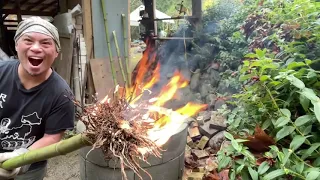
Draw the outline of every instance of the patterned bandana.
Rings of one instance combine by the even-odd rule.
[[[54,40],[57,51],[58,52],[60,52],[61,47],[60,44],[58,31],[56,27],[54,25],[47,21],[39,17],[31,17],[29,18],[24,20],[20,22],[14,38],[15,42],[16,43],[23,34],[30,32],[35,32],[44,34],[49,36]]]

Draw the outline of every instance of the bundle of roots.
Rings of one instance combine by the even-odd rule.
[[[139,161],[143,161],[147,163],[147,157],[151,155],[158,157],[161,157],[161,148],[157,146],[154,142],[147,137],[147,131],[151,126],[151,125],[143,121],[142,112],[129,106],[127,100],[124,98],[116,98],[111,101],[107,101],[103,103],[99,102],[84,108],[80,118],[86,127],[86,131],[84,133],[91,141],[93,145],[93,149],[100,148],[103,152],[106,160],[117,157],[120,161],[121,171],[124,179],[127,179],[125,168],[129,168],[142,179],[141,170],[147,174],[152,178],[150,174],[141,167]]]

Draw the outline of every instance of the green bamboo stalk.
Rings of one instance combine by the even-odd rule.
[[[113,33],[114,41],[116,48],[117,54],[120,68],[124,82],[124,83],[128,85],[127,76],[125,74],[123,66],[121,57],[120,56],[120,52],[118,44],[118,41],[116,36],[116,32],[114,30]]]
[[[125,21],[126,19],[125,14],[121,14],[122,20],[123,33],[124,41],[124,45],[125,61],[126,67],[127,77],[129,87],[131,84],[131,76],[129,66],[128,50],[127,44],[128,45],[127,43],[128,39],[126,32],[126,28],[125,24],[126,25]]]
[[[114,82],[114,86],[116,87],[118,85],[116,77],[116,75],[113,63],[113,58],[111,48],[110,40],[109,36],[108,23],[105,7],[105,3],[103,2],[106,0],[101,0],[102,11],[103,13],[104,22],[105,30],[106,40],[108,48],[109,57],[110,65],[112,73],[113,80]]]
[[[37,162],[43,161],[60,155],[64,155],[79,149],[83,147],[92,145],[90,142],[89,138],[82,134],[78,134],[78,135],[72,137],[61,141],[57,143],[41,148],[33,150],[31,150],[28,152],[19,156],[15,157],[3,162],[0,167],[7,170],[11,170],[22,166],[31,164]]]

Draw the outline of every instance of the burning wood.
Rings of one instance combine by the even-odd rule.
[[[122,172],[125,179],[127,179],[125,172],[125,167],[132,169],[142,180],[142,177],[138,174],[141,169],[151,177],[149,173],[145,171],[141,168],[137,159],[147,162],[146,157],[148,155],[153,155],[157,157],[161,156],[160,152],[161,150],[159,146],[148,137],[148,130],[152,127],[151,122],[145,121],[143,115],[134,108],[130,106],[125,98],[117,98],[111,102],[109,98],[106,102],[97,103],[84,109],[84,113],[81,120],[85,123],[87,129],[84,134],[93,142],[93,148],[100,148],[103,152],[106,159],[110,159],[113,157],[119,158]],[[129,119],[125,114],[130,114],[133,118]]]

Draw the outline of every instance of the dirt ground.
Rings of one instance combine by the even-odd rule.
[[[78,151],[75,151],[64,156],[60,156],[52,158],[53,159],[48,160],[48,165],[47,174],[44,180],[80,180],[80,162],[79,158]]]

